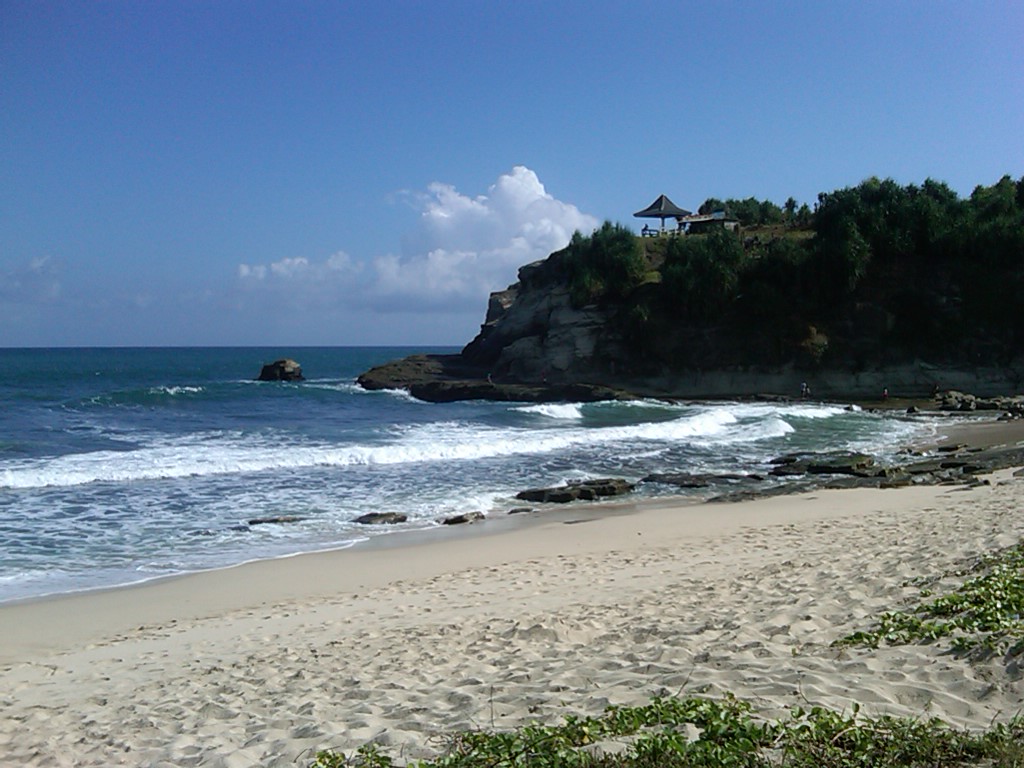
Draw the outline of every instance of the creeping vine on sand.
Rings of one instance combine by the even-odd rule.
[[[877,768],[984,765],[1007,768],[1024,766],[1024,719],[1019,717],[980,734],[952,729],[938,720],[883,717],[874,719],[861,716],[856,704],[848,715],[818,707],[793,709],[787,718],[769,722],[752,715],[750,704],[728,696],[720,701],[697,697],[656,699],[646,707],[610,708],[600,717],[566,717],[560,726],[531,725],[512,731],[475,731],[451,734],[445,754],[434,759],[407,764],[416,768],[718,768],[848,768],[870,766]],[[391,768],[398,765],[385,751],[370,744],[351,755],[329,751],[320,752],[310,768]]]
[[[911,610],[887,612],[881,615],[875,628],[854,633],[837,641],[836,645],[859,645],[871,647],[929,642],[949,638],[953,649],[959,652],[1019,654],[1024,651],[1024,539],[1016,545],[979,559],[966,573],[978,573],[950,593],[919,604]]]

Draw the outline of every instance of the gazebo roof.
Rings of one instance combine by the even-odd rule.
[[[691,212],[680,208],[673,203],[668,197],[662,193],[650,206],[633,214],[637,217],[661,218],[663,220],[670,217],[689,216]]]

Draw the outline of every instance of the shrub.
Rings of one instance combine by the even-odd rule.
[[[596,302],[617,300],[626,296],[642,282],[646,271],[646,265],[641,246],[635,234],[624,226],[607,221],[587,238],[577,231],[573,236],[565,252],[565,262],[569,278],[569,286],[573,304],[577,307]]]
[[[737,236],[722,229],[714,229],[706,235],[696,235],[673,239],[666,248],[666,260],[663,269],[663,285],[670,303],[681,316],[696,320],[717,318],[735,296],[744,259],[742,246]]]

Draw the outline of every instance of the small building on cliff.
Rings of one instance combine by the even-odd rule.
[[[656,218],[660,220],[660,231],[645,225],[641,233],[646,236],[654,236],[668,232],[674,234],[699,234],[704,233],[715,227],[721,227],[729,231],[736,231],[739,227],[739,220],[726,214],[723,210],[715,211],[709,214],[695,214],[674,204],[666,195],[662,194],[648,207],[635,213],[633,217],[648,218]],[[677,227],[666,231],[665,222],[669,219],[674,219]]]
[[[665,220],[674,218],[677,222],[686,217],[692,215],[692,213],[675,205],[666,195],[661,194],[653,203],[643,210],[634,213],[634,217],[645,218],[656,218],[660,220],[660,231],[665,232]],[[645,225],[642,234],[656,233]]]
[[[725,211],[721,210],[708,214],[694,214],[678,219],[680,228],[685,230],[688,234],[702,234],[713,228],[720,227],[730,231],[737,231],[739,227],[739,220],[734,217],[727,215]]]

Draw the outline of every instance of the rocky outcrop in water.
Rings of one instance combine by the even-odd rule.
[[[708,500],[718,502],[742,501],[765,496],[805,492],[820,488],[834,489],[849,488],[896,488],[911,485],[950,485],[973,486],[990,482],[978,476],[1024,464],[1024,446],[1013,445],[975,449],[959,446],[948,446],[946,450],[940,449],[938,456],[918,458],[910,457],[907,461],[881,466],[869,457],[858,454],[805,454],[784,456],[774,460],[772,475],[786,481],[773,485],[746,485]]]
[[[375,513],[367,513],[354,519],[354,523],[365,525],[394,525],[403,523],[408,520],[408,516],[402,513],[386,512],[377,512]]]
[[[418,399],[430,402],[448,402],[474,399],[511,402],[586,402],[633,399],[634,395],[623,390],[601,385],[568,382],[550,383],[544,381],[526,382],[507,378],[499,378],[484,368],[468,363],[462,355],[415,355],[372,368],[358,377],[357,383],[367,390],[403,389]]]
[[[765,476],[754,474],[724,473],[697,473],[677,472],[675,473],[653,473],[646,476],[642,479],[643,483],[665,484],[688,490],[722,486],[732,486],[764,482]]]
[[[622,495],[628,493],[634,489],[635,485],[623,479],[615,478],[608,478],[573,482],[560,486],[525,490],[516,494],[517,499],[534,502],[547,503],[566,503],[579,500],[592,501],[601,498]]]
[[[287,524],[301,522],[307,518],[291,515],[283,515],[279,516],[248,519],[248,525],[252,526],[276,524]]]
[[[277,360],[271,363],[264,364],[257,379],[260,381],[302,381],[304,378],[300,364],[294,360],[285,358]]]
[[[476,522],[485,519],[485,515],[480,512],[474,511],[460,514],[441,519],[442,524],[450,526],[466,524]]]
[[[776,476],[789,476],[809,474],[820,475],[839,474],[865,476],[875,476],[874,459],[867,454],[840,452],[823,454],[790,454],[771,461],[774,466],[772,474]]]

